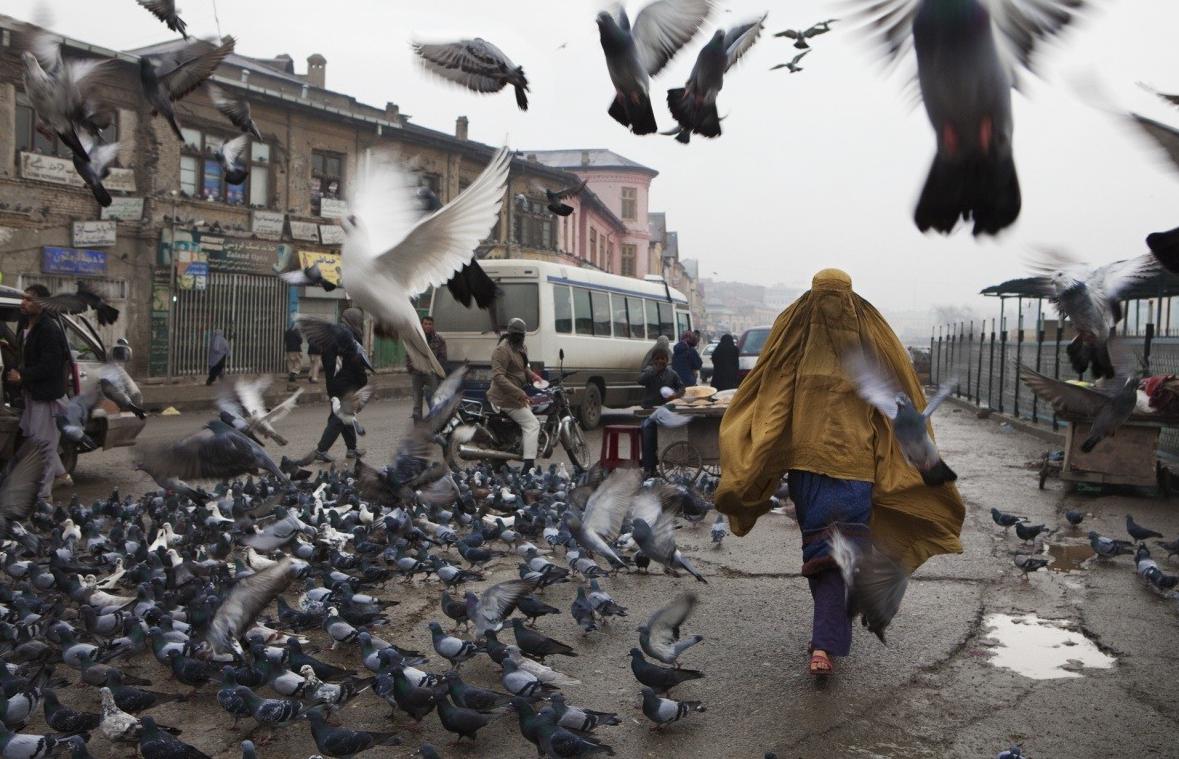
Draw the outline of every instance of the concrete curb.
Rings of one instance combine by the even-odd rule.
[[[219,390],[219,385],[207,386],[201,384],[140,384],[143,395],[143,405],[148,411],[158,412],[170,406],[180,411],[205,410],[215,408]],[[328,397],[322,378],[318,384],[309,384],[305,378],[289,386],[284,375],[273,375],[271,384],[264,396],[268,405],[280,402],[288,397],[297,388],[302,388],[303,392],[297,402],[299,406],[326,402]],[[370,385],[373,389],[373,400],[408,398],[413,390],[407,373],[374,374],[370,379]]]
[[[1023,419],[1012,417],[990,409],[990,417],[1009,424],[1018,431],[1031,435],[1046,442],[1055,444],[1063,448],[1064,444],[1064,432],[1055,432],[1050,429]],[[946,401],[966,411],[977,412],[988,408],[984,406],[977,406],[972,402],[965,399],[948,396]]]

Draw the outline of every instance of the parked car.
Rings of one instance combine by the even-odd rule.
[[[63,329],[73,357],[70,380],[67,384],[67,395],[73,396],[87,389],[98,381],[99,370],[108,359],[108,354],[101,338],[89,320],[83,315],[62,315],[57,317]],[[86,428],[87,435],[102,449],[132,445],[145,423],[131,412],[122,412],[105,400],[96,408]],[[4,385],[4,396],[0,401],[4,408],[0,410],[0,462],[8,460],[16,450],[19,434],[20,409],[6,404],[19,389]],[[13,346],[20,345],[16,330],[20,314],[19,308],[23,292],[12,287],[0,286],[0,335]],[[73,472],[80,451],[72,444],[64,444],[58,449],[67,472]],[[129,360],[131,348],[124,342],[118,346],[120,359]]]
[[[700,381],[705,382],[710,381],[713,373],[712,354],[719,344],[719,340],[710,342],[706,345],[701,353],[702,365],[700,372]]]
[[[768,325],[750,328],[744,331],[738,341],[738,380],[741,381],[755,366],[761,351],[773,327]]]

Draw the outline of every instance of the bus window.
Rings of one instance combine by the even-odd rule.
[[[614,293],[611,297],[612,303],[613,325],[613,333],[615,337],[625,338],[630,336],[627,314],[626,297]]]
[[[431,312],[438,330],[443,333],[456,332],[469,332],[480,333],[490,331],[489,318],[485,311],[474,306],[467,308],[455,299],[447,287],[434,289]],[[509,318],[518,317],[524,319],[530,331],[539,328],[538,284],[533,283],[497,283],[503,297],[497,298],[495,306],[495,320],[498,328],[505,328]]]
[[[627,297],[627,308],[630,326],[630,338],[645,339],[645,329],[643,299],[634,297]]]
[[[690,314],[683,311],[677,311],[676,314],[677,334],[681,335],[691,330],[691,325]]]
[[[673,316],[673,307],[671,303],[665,302],[658,303],[659,319],[659,334],[667,336],[674,341],[679,336],[673,333],[674,329]]]
[[[555,329],[557,333],[570,334],[573,330],[573,316],[570,288],[562,285],[553,285],[553,292]]]
[[[654,339],[660,334],[660,323],[658,302],[651,300],[645,300],[647,334],[649,338]]]
[[[593,335],[611,337],[611,327],[610,323],[611,315],[609,294],[594,290],[591,294],[591,299],[593,318]]]
[[[576,335],[594,335],[590,292],[583,288],[573,288],[573,299]]]

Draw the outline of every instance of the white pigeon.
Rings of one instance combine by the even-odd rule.
[[[508,148],[501,148],[474,182],[453,201],[421,219],[416,178],[387,160],[370,159],[362,169],[349,200],[349,213],[342,223],[348,235],[342,250],[342,281],[355,305],[373,316],[381,331],[396,333],[416,367],[428,367],[441,378],[446,373],[430,349],[417,310],[409,299],[429,288],[443,285],[470,262],[477,246],[493,232],[503,200],[512,155]]]

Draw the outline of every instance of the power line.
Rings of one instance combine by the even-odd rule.
[[[217,8],[217,4],[216,0],[212,0],[213,12],[219,40],[222,37],[220,23]]]

